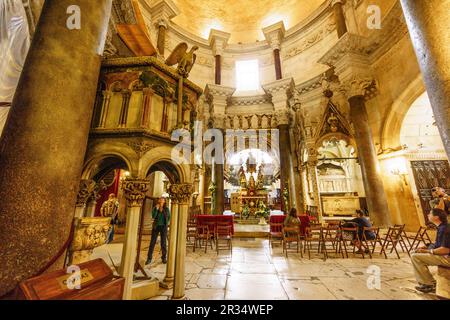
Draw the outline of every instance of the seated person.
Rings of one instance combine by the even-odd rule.
[[[310,227],[311,225],[311,220],[310,215],[309,217],[306,213],[299,215],[300,225],[300,233],[301,235],[305,235],[306,233],[306,229]]]
[[[355,246],[359,249],[356,253],[362,253],[361,242],[363,239],[363,227],[370,228],[372,227],[372,225],[365,215],[363,211],[362,210],[358,210],[356,211],[358,216],[350,221],[350,222],[354,223],[358,225],[358,239],[355,239]],[[367,240],[374,240],[376,236],[374,232],[370,231],[366,231],[365,236]],[[365,253],[368,253],[369,249],[365,247]]]
[[[447,213],[443,210],[435,208],[429,212],[428,218],[430,222],[437,226],[437,234],[435,243],[425,247],[418,248],[411,256],[411,260],[413,265],[416,279],[420,285],[415,288],[419,291],[426,293],[436,292],[436,283],[427,266],[441,266],[450,267],[450,226],[447,219]]]
[[[294,208],[292,208],[289,213],[289,215],[287,215],[284,221],[284,226],[292,226],[299,225],[300,223],[300,221],[298,217],[297,216],[297,210]]]

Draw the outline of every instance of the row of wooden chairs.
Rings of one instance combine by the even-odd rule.
[[[229,224],[223,223],[207,223],[203,225],[198,225],[196,221],[189,221],[187,228],[187,246],[192,246],[194,253],[197,247],[201,248],[205,247],[205,253],[207,253],[208,247],[208,244],[213,251],[213,244],[216,248],[217,253],[223,249],[232,251],[232,228]]]
[[[279,241],[287,258],[289,248],[290,249],[292,245],[303,258],[303,251],[308,253],[308,257],[311,258],[311,251],[317,248],[317,252],[323,254],[323,258],[326,260],[331,252],[348,258],[350,249],[354,255],[356,252],[356,242],[360,242],[361,254],[364,259],[366,253],[372,259],[378,244],[381,248],[379,254],[387,258],[387,252],[391,254],[395,251],[397,258],[401,259],[397,247],[409,255],[411,251],[417,249],[422,242],[425,245],[432,242],[425,227],[420,227],[417,233],[413,236],[408,236],[405,230],[405,225],[395,225],[389,228],[386,234],[381,236],[379,227],[363,228],[361,239],[358,232],[358,227],[343,227],[338,224],[330,224],[326,227],[319,225],[310,225],[302,235],[301,229],[297,226],[287,226],[280,223],[276,224],[271,224],[271,231],[269,235],[270,246],[273,247],[274,242]],[[373,233],[375,237],[366,237],[369,232]]]

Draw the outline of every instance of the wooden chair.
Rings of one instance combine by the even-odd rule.
[[[382,240],[382,247],[380,253],[380,254],[384,254],[385,258],[387,258],[387,256],[386,251],[390,249],[389,248],[391,245],[390,253],[395,252],[399,260],[400,256],[398,252],[397,247],[398,244],[406,246],[402,238],[403,228],[402,226],[395,226],[393,227],[389,227],[387,234],[386,234]]]
[[[347,248],[352,246],[352,253],[355,254],[356,250],[355,241],[359,241],[361,243],[358,233],[358,227],[356,226],[354,227],[341,227],[340,230],[340,240],[341,250],[343,247],[343,249],[345,253],[345,257],[348,258],[348,252]],[[364,251],[363,249],[362,252],[362,257],[365,258]],[[348,236],[351,235],[353,236]]]
[[[318,253],[323,252],[322,248],[323,244],[323,230],[321,226],[317,226],[311,225],[310,227],[306,229],[305,242],[305,252],[308,251],[308,256],[310,260],[311,258],[311,249],[313,248],[313,244],[317,243],[317,251]],[[326,256],[324,253],[324,260],[326,260]]]
[[[296,252],[301,254],[301,258],[303,255],[301,244],[300,235],[300,230],[298,225],[293,225],[291,226],[286,226],[282,229],[283,243],[283,251],[285,254],[287,259],[288,255],[288,249],[290,249],[291,245],[291,244],[295,244]]]
[[[405,224],[401,225],[399,224],[395,224],[394,227],[398,227],[402,229],[400,236],[400,240],[402,241],[399,241],[400,246],[403,252],[407,252],[409,256],[410,255],[411,243],[409,240],[409,238],[405,230],[406,225]]]
[[[331,250],[335,252],[336,253],[341,253],[343,258],[344,256],[341,246],[341,232],[339,224],[332,224],[325,227],[322,229],[323,237],[323,244],[322,244],[325,257],[326,258],[328,258],[328,255],[329,251],[327,245],[328,244],[332,245],[331,246]]]
[[[193,251],[195,252],[195,250],[198,243],[201,249],[204,244],[205,246],[205,253],[207,253],[208,243],[210,243],[211,247],[211,249],[213,249],[211,237],[208,227],[205,225],[197,225],[196,228],[195,242]]]
[[[216,222],[214,222],[210,221],[212,222],[207,222],[203,225],[206,225],[208,228],[210,239],[215,246],[215,242],[216,226],[217,228]]]
[[[368,249],[369,255],[372,260],[372,258],[376,248],[377,243],[379,243],[381,247],[382,246],[382,242],[379,234],[380,228],[376,227],[363,227],[363,233],[362,240],[364,247]],[[375,239],[368,239],[366,235],[366,231],[369,232],[373,232],[375,235]]]
[[[196,238],[197,230],[197,225],[191,222],[188,222],[187,228],[186,239],[186,246],[192,246],[194,249],[195,247]]]
[[[271,247],[273,248],[273,242],[274,240],[278,240],[280,241],[280,245],[282,245],[283,239],[283,223],[270,223],[269,242]]]
[[[412,250],[417,250],[420,244],[423,243],[424,247],[433,242],[432,241],[430,235],[429,237],[428,230],[430,230],[426,227],[420,227],[415,235],[416,236],[409,236],[405,233],[406,238],[410,244],[409,252],[414,251]],[[413,240],[410,243],[409,240]]]
[[[216,247],[217,253],[219,253],[219,250],[222,249],[230,250],[232,253],[232,230],[230,225],[226,224],[227,225],[219,225],[217,226],[215,235]],[[221,245],[222,240],[223,241],[225,242],[225,246],[221,246]]]

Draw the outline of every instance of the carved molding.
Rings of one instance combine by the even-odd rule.
[[[96,193],[97,193],[98,189],[97,183],[93,180],[87,179],[89,180],[81,180],[80,182],[79,191],[77,197],[76,206],[78,207],[82,207],[86,206],[88,200],[93,196],[95,197]]]
[[[139,157],[140,158],[146,153],[156,147],[157,147],[157,145],[153,143],[146,141],[132,141],[127,143],[127,145],[131,147]]]
[[[172,184],[168,186],[168,190],[166,191],[170,194],[170,198],[174,203],[181,204],[189,204],[190,198],[193,193],[193,184],[183,183],[181,184]]]
[[[341,89],[348,99],[349,98],[357,96],[363,96],[367,100],[372,99],[378,92],[378,84],[376,80],[368,75],[357,75],[352,76],[351,78],[343,82],[342,81]]]
[[[107,238],[109,231],[111,228],[111,223],[110,225],[111,218],[107,217],[106,218],[92,217],[88,217],[84,218],[78,218],[75,222],[75,229],[74,238],[71,245],[70,250],[71,252],[76,251],[87,250],[91,250],[102,245],[106,243]]]
[[[122,186],[127,202],[127,207],[141,207],[145,198],[145,195],[149,188],[150,184],[149,180],[139,179],[127,179],[122,182]]]

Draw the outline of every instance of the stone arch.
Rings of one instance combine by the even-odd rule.
[[[383,149],[397,149],[400,145],[400,133],[403,121],[409,109],[416,99],[420,97],[426,90],[425,86],[423,82],[422,75],[418,75],[408,86],[393,104],[388,112],[386,120],[382,130],[381,143]]]
[[[158,166],[162,169],[171,169],[176,170],[176,173],[171,175],[173,177],[178,177],[178,179],[173,179],[178,183],[183,183],[190,182],[190,172],[189,165],[183,164],[176,164],[172,159],[172,146],[159,146],[149,151],[143,155],[139,162],[139,178],[146,178],[149,173],[154,166]]]
[[[88,179],[92,178],[95,167],[101,161],[109,157],[114,157],[119,159],[123,161],[127,166],[129,171],[133,176],[137,176],[138,172],[138,159],[136,154],[131,147],[123,143],[117,142],[112,142],[108,141],[110,142],[100,143],[95,145],[89,146],[85,159],[85,163],[84,168],[82,174],[82,179]]]

